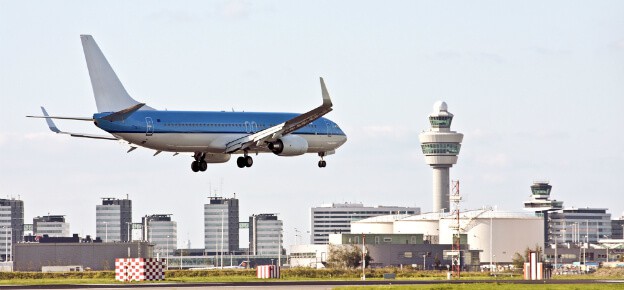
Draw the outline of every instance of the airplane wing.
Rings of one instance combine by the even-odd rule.
[[[45,118],[45,119],[50,130],[56,133],[67,134],[73,137],[77,137],[97,139],[112,140],[120,140],[114,136],[87,134],[83,133],[79,133],[65,132],[60,130],[53,121],[52,119],[61,119],[74,120],[89,121],[93,121],[93,118],[71,117],[50,117],[44,107],[41,107],[44,116],[27,116],[25,117],[38,118]]]
[[[237,139],[230,142],[226,145],[226,153],[232,153],[240,150],[244,150],[254,146],[263,146],[267,142],[275,141],[281,137],[293,132],[309,124],[315,120],[332,111],[332,103],[322,76],[320,80],[322,91],[322,95],[323,101],[322,105],[310,111],[300,115],[285,122],[258,132]]]

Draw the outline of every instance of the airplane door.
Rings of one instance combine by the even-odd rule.
[[[254,121],[253,120],[250,124],[250,129],[252,130],[249,130],[253,133],[257,132],[258,130],[258,126],[256,122]]]
[[[154,131],[153,122],[151,117],[146,117],[146,136],[152,136]]]

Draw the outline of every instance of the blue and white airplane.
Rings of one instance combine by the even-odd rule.
[[[192,153],[194,158],[190,168],[195,172],[205,171],[208,163],[225,163],[231,158],[231,154],[243,154],[237,158],[238,168],[250,167],[254,164],[250,153],[273,153],[279,156],[296,156],[314,152],[320,156],[319,167],[326,167],[326,162],[323,157],[334,153],[347,139],[346,135],[334,121],[321,117],[333,110],[329,94],[322,78],[320,79],[322,94],[322,105],[303,114],[285,113],[204,111],[169,111],[157,110],[130,97],[91,35],[80,35],[98,111],[91,118],[50,116],[42,106],[43,116],[27,116],[37,118],[45,118],[50,130],[75,137],[79,137],[121,141],[130,145],[129,153],[139,146],[155,150],[154,156],[162,152],[185,153]],[[52,119],[92,121],[99,128],[111,135],[96,135],[61,131],[54,123]]]

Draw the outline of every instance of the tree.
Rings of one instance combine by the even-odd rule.
[[[330,245],[329,248],[328,263],[328,267],[333,268],[356,268],[361,266],[362,254],[362,250],[361,246],[353,245]],[[370,263],[373,259],[372,259],[369,254],[367,249],[365,258],[366,262],[366,266],[369,267]]]
[[[517,269],[522,269],[524,265],[525,261],[524,257],[520,254],[521,253],[516,252],[513,257],[512,260],[512,265]]]

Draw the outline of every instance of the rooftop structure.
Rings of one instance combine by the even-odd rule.
[[[449,112],[446,102],[438,101],[433,105],[433,113],[429,114],[430,129],[421,133],[419,137],[421,144],[422,151],[425,157],[425,162],[433,168],[433,212],[450,212],[450,207],[449,197],[450,185],[449,170],[457,161],[463,138],[463,134],[455,132],[450,130],[451,123],[454,115]]]

